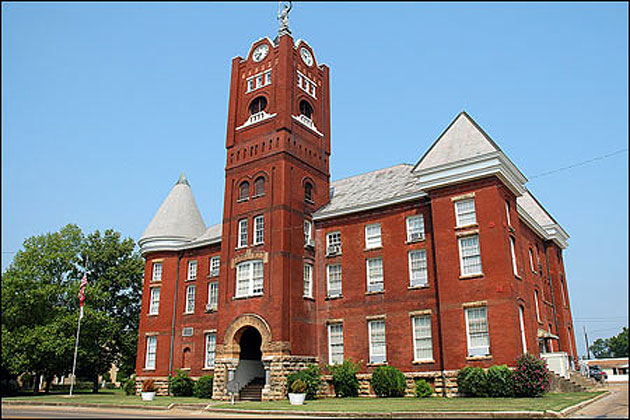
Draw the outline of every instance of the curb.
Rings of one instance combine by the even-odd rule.
[[[115,408],[122,409],[126,408],[135,409],[162,410],[170,410],[169,406],[155,406],[133,405],[108,404],[92,403],[75,403],[53,402],[31,401],[9,401],[3,400],[1,405],[15,405],[38,406],[49,406],[72,407],[104,408]]]
[[[568,407],[564,409],[559,412],[560,416],[564,417],[574,412],[603,398],[612,394],[611,390],[607,390],[603,393],[593,398],[579,403],[573,406]]]

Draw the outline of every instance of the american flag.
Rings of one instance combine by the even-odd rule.
[[[78,295],[80,302],[81,313],[80,316],[82,319],[83,315],[83,308],[85,297],[85,293],[84,291],[87,284],[87,277],[85,273],[81,281],[80,285],[80,289]]]

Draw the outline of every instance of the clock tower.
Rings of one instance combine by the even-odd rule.
[[[235,57],[232,64],[226,143],[225,195],[221,247],[222,266],[219,290],[219,306],[222,312],[217,327],[214,398],[224,399],[231,388],[257,377],[263,386],[262,400],[284,398],[286,373],[305,367],[305,363],[316,361],[317,347],[316,309],[313,291],[315,248],[311,214],[329,201],[330,116],[328,66],[318,63],[313,50],[304,40],[293,40],[287,25],[285,7],[278,36],[274,41],[266,37],[254,42],[245,58]]]

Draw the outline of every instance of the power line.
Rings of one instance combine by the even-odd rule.
[[[628,151],[628,148],[624,148],[608,154],[595,157],[591,159],[577,163],[567,166],[558,168],[553,170],[541,173],[530,177],[529,180],[545,176],[562,171],[584,165],[598,160],[602,160],[609,157]]]

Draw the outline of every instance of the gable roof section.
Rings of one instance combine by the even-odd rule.
[[[417,182],[411,171],[413,166],[405,163],[394,166],[343,179],[332,182],[330,202],[315,212],[313,216],[314,220],[320,220],[348,213],[366,210],[400,202],[427,195],[418,187]]]
[[[493,175],[497,177],[518,196],[524,192],[524,185],[527,179],[491,138],[485,132],[466,112],[462,111],[437,139],[414,167],[412,171],[418,178],[420,187],[426,190],[442,187]]]
[[[194,240],[206,232],[206,226],[199,211],[189,184],[183,173],[178,181],[171,190],[144,232],[138,242],[143,253],[149,250],[170,250]]]
[[[556,220],[549,214],[535,197],[527,189],[524,194],[517,198],[517,211],[521,219],[543,238],[547,240],[552,240],[564,250],[568,247],[567,241],[569,237],[568,233],[564,230]]]

